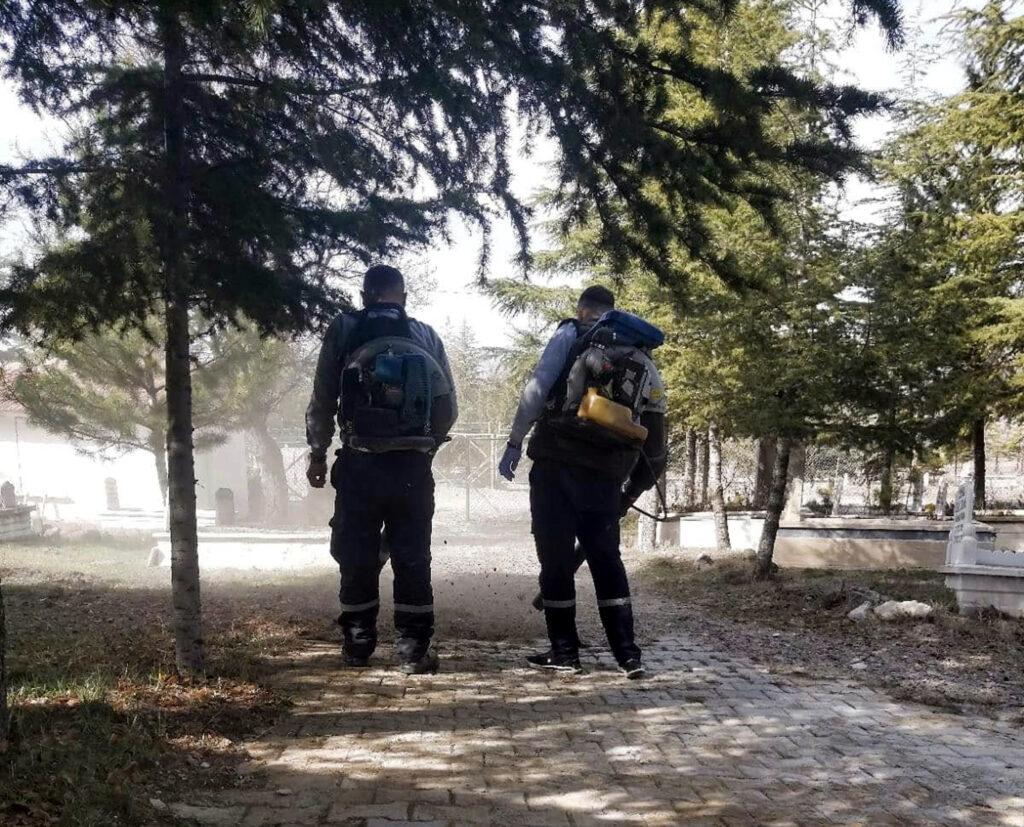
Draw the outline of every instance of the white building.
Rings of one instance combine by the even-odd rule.
[[[45,517],[52,519],[59,513],[61,519],[88,520],[107,510],[105,480],[112,477],[116,482],[121,509],[159,511],[163,506],[153,458],[149,452],[139,450],[99,456],[61,436],[57,436],[29,423],[26,413],[18,404],[8,400],[0,400],[0,483],[8,479],[15,485],[18,495],[36,503],[46,501]],[[224,444],[196,455],[197,508],[213,510],[215,490],[225,487],[233,491],[236,510],[241,516],[247,512],[247,469],[244,435],[235,433]]]

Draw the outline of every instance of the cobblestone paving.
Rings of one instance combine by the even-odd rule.
[[[645,657],[655,675],[645,682],[625,682],[603,652],[587,657],[587,675],[571,677],[540,674],[521,667],[524,648],[508,645],[446,642],[440,675],[408,678],[385,666],[388,651],[377,654],[382,667],[355,672],[341,669],[336,648],[318,645],[282,664],[279,680],[297,706],[266,737],[249,745],[248,786],[173,807],[175,814],[209,824],[391,825],[399,823],[545,825],[636,824],[927,824],[1024,825],[1024,730],[985,719],[952,715],[897,701],[853,683],[785,678],[681,636],[649,646]]]

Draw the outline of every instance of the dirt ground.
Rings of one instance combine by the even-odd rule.
[[[669,602],[669,617],[716,645],[770,667],[777,673],[824,678],[845,677],[886,691],[890,696],[958,711],[979,713],[1024,724],[1024,620],[1008,619],[993,612],[967,618],[956,613],[955,595],[944,586],[942,574],[918,569],[875,571],[780,570],[770,583],[753,583],[749,576],[753,561],[740,554],[708,564],[695,564],[692,554],[662,555],[643,561],[636,580]],[[889,599],[922,601],[935,607],[929,621],[903,620],[892,622],[851,620],[847,614],[862,602],[865,588]]]

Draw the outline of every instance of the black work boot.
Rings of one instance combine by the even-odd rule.
[[[630,660],[625,663],[620,665],[620,669],[627,678],[631,680],[636,680],[645,678],[647,674],[645,669],[640,659],[636,658]]]
[[[531,667],[546,670],[568,673],[578,673],[582,671],[582,667],[578,655],[574,653],[568,654],[555,654],[552,649],[547,651],[528,656],[527,661]]]
[[[434,674],[438,671],[439,665],[439,658],[436,649],[430,647],[421,658],[415,661],[411,661],[403,662],[400,666],[400,670],[406,674],[411,675]]]
[[[342,655],[342,662],[345,667],[352,668],[367,668],[369,665],[369,656],[363,656],[354,654],[343,650]]]

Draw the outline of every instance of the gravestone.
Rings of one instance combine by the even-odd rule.
[[[216,490],[215,495],[215,526],[230,526],[235,524],[235,508],[233,491],[229,488],[224,487]]]
[[[957,489],[954,504],[954,519],[947,545],[947,566],[966,565],[974,565],[977,556],[978,544],[973,518],[974,502],[973,482],[969,480]]]
[[[916,514],[921,512],[923,508],[923,501],[924,489],[926,482],[926,477],[918,469],[913,478],[912,496],[910,511]]]
[[[974,480],[970,478],[957,490],[954,507],[954,521],[947,548],[947,564],[942,570],[945,575],[946,584],[955,594],[961,611],[988,607],[992,607],[1011,616],[1024,617],[1024,553],[994,548],[990,542],[980,543],[978,537],[978,528],[973,519],[974,495]]]
[[[21,539],[33,536],[32,517],[36,509],[34,505],[18,505],[15,486],[9,481],[5,481],[0,487],[0,541]]]
[[[5,481],[0,487],[0,508],[13,508],[17,506],[17,498],[14,485],[9,481]]]
[[[120,509],[118,488],[116,478],[109,477],[104,480],[105,489],[106,507],[108,511],[115,511]]]

